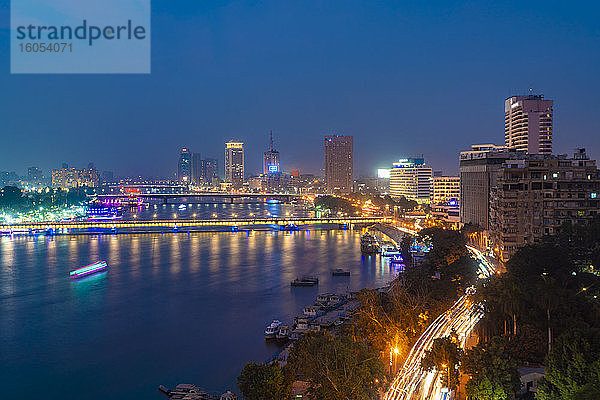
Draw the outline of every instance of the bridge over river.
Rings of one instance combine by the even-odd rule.
[[[264,218],[192,219],[146,220],[78,221],[44,222],[37,222],[0,225],[0,233],[7,234],[23,233],[27,234],[78,234],[104,232],[109,233],[152,232],[209,231],[268,229],[293,230],[308,226],[329,225],[336,225],[341,228],[350,228],[355,224],[391,223],[393,218],[387,217],[330,217],[328,218]]]

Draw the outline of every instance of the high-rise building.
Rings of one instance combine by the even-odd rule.
[[[458,205],[460,197],[460,177],[444,176],[433,176],[432,196],[431,199],[432,204],[444,204],[453,202],[454,204]]]
[[[327,193],[351,193],[353,185],[353,136],[326,136],[324,141],[325,149],[325,176]]]
[[[202,161],[201,178],[201,182],[205,184],[212,185],[214,180],[218,177],[218,159],[208,158],[203,160]]]
[[[177,176],[178,180],[185,184],[198,184],[201,176],[202,161],[199,153],[192,152],[187,148],[183,148],[180,154],[178,164],[178,171]]]
[[[505,100],[505,143],[508,148],[519,150],[523,150],[530,154],[552,154],[553,101],[544,99],[542,95],[530,95],[528,96],[514,96],[510,97]]]
[[[274,149],[273,142],[273,135],[271,130],[270,135],[270,141],[269,150],[264,153],[263,158],[263,174],[281,173],[280,162],[280,156],[278,151]]]
[[[243,184],[245,175],[245,168],[244,143],[238,140],[231,140],[226,143],[225,156],[225,181],[231,184],[231,188],[237,189],[241,188]]]
[[[558,228],[564,223],[577,224],[585,224],[598,216],[600,209],[600,175],[595,162],[587,157],[584,149],[579,149],[571,159],[566,156],[528,155],[523,159],[507,159],[499,172],[496,186],[492,191],[490,210],[490,227],[494,250],[502,261],[507,261],[519,247],[536,242],[544,235],[556,233]]]
[[[490,203],[490,194],[491,190],[496,184],[499,171],[506,160],[516,156],[517,152],[504,146],[499,146],[491,144],[484,144],[482,145],[472,145],[471,151],[464,151],[460,153],[460,175],[459,179],[460,189],[460,220],[461,224],[470,224],[478,226],[484,230],[489,230]],[[524,150],[519,154],[524,155]]]
[[[426,165],[423,156],[419,158],[413,158],[401,159],[397,162],[393,163],[390,173],[390,193],[392,197],[404,197],[409,200],[413,200],[422,203],[430,203],[430,193],[432,182],[432,168]]]
[[[192,152],[187,149],[188,148],[183,148],[180,154],[178,164],[178,171],[177,176],[178,180],[186,184],[190,184],[192,180]]]

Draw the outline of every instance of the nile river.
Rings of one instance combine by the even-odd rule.
[[[184,233],[0,238],[0,399],[54,399],[77,398],[90,400],[125,399],[167,399],[156,390],[160,383],[170,388],[179,383],[193,383],[208,391],[220,394],[228,389],[236,392],[235,381],[243,365],[249,361],[265,362],[279,347],[264,342],[263,329],[275,317],[288,323],[321,292],[343,293],[365,287],[383,287],[393,276],[392,270],[376,256],[360,257],[360,231],[339,231],[302,230],[295,232]],[[109,271],[76,281],[68,280],[69,270],[101,259],[108,261]],[[290,280],[305,274],[319,274],[321,284],[313,288],[290,288]],[[286,206],[253,205],[247,209],[260,215],[286,212]],[[330,270],[339,267],[351,269],[351,277],[332,277]],[[219,207],[221,212],[233,213],[238,205]]]

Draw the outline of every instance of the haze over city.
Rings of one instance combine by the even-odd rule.
[[[596,73],[600,66],[597,15],[599,5],[588,1],[577,6],[562,2],[519,2],[485,3],[432,1],[427,3],[315,2],[274,1],[254,2],[208,2],[156,0],[152,2],[152,73],[148,75],[8,75],[9,8],[0,6],[0,68],[0,88],[11,95],[0,98],[1,137],[5,145],[0,149],[0,170],[15,170],[22,175],[28,166],[36,165],[47,171],[65,162],[82,168],[93,160],[101,169],[112,170],[119,175],[174,176],[178,150],[185,146],[222,162],[224,142],[237,137],[246,143],[248,172],[260,172],[261,155],[268,145],[268,131],[273,130],[284,169],[322,174],[322,136],[330,134],[354,135],[356,175],[368,175],[402,157],[422,153],[434,168],[455,175],[458,169],[456,154],[474,143],[501,143],[503,139],[503,100],[511,95],[528,93],[530,88],[555,101],[554,140],[556,152],[570,153],[574,145],[587,148],[593,158],[600,147],[597,95],[600,91]]]

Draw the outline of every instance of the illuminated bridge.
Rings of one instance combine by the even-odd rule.
[[[255,201],[264,202],[268,200],[275,200],[281,202],[289,202],[294,199],[301,197],[300,195],[292,194],[264,193],[246,193],[224,192],[200,192],[178,193],[151,193],[125,192],[127,193],[107,194],[98,194],[94,196],[100,200],[108,201],[137,199],[146,200],[159,200],[167,204],[169,199],[182,199],[184,203],[191,202],[205,202],[209,199],[211,203],[217,200],[224,200],[234,204],[235,199],[247,199]]]
[[[17,233],[75,234],[79,233],[100,232],[115,233],[124,232],[167,232],[202,230],[215,231],[246,229],[272,229],[276,227],[282,230],[291,229],[298,229],[303,226],[320,225],[336,225],[343,228],[349,228],[356,224],[391,223],[393,218],[385,217],[332,217],[330,218],[249,218],[227,219],[187,219],[153,220],[81,221],[24,223],[6,225],[0,225],[0,233],[10,234]]]

